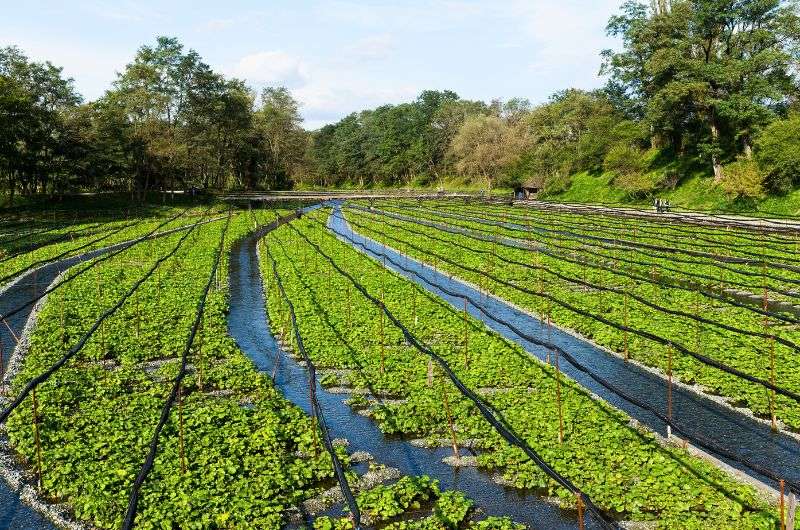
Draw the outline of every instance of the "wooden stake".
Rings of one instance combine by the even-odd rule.
[[[37,478],[39,491],[42,489],[42,475],[43,471],[41,443],[38,419],[38,404],[36,396],[36,390],[35,387],[32,391],[33,425],[34,429],[34,439],[36,448],[37,462]]]
[[[667,373],[668,377],[667,398],[667,417],[671,423],[672,419],[672,363],[673,349],[671,344],[669,344],[668,349],[668,360]],[[667,428],[668,434],[668,439],[671,432],[671,428],[668,424]]]
[[[454,454],[456,461],[460,461],[460,454],[453,420],[446,391],[443,381],[441,387],[440,386],[445,411],[447,417],[448,425],[451,436],[451,441]]]
[[[467,306],[467,301],[466,296],[463,301],[464,303],[463,313],[464,329],[464,358],[465,368],[469,368],[470,361],[469,352],[469,324]]]
[[[786,530],[785,513],[785,507],[784,509],[785,504],[784,500],[785,492],[785,483],[784,479],[780,479],[779,483],[780,495],[780,526],[781,530]]]
[[[434,373],[434,368],[433,361],[429,358],[427,365],[427,386],[430,387],[433,385]]]
[[[563,444],[564,436],[563,408],[562,404],[561,389],[561,376],[559,364],[559,351],[555,350],[554,354],[555,358],[556,380],[556,392],[559,421],[559,444]]]
[[[179,424],[179,445],[181,469],[182,474],[186,473],[185,445],[184,438],[183,404],[182,399],[182,385],[178,385],[178,402]]]
[[[413,288],[412,297],[412,314],[415,327],[416,326],[418,325],[417,306],[417,290]]]
[[[584,513],[584,506],[581,494],[578,492],[576,492],[576,504],[578,515],[578,524],[579,530],[585,530]]]

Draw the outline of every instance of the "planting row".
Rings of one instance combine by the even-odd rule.
[[[794,392],[800,392],[800,376],[793,367],[800,335],[793,329],[781,329],[743,308],[703,299],[698,293],[631,279],[612,267],[589,267],[585,260],[542,250],[509,246],[420,224],[350,209],[348,215],[354,228],[424,262],[429,263],[552,321],[625,356],[673,373],[684,382],[700,384],[712,393],[726,396],[737,405],[747,407],[760,416],[780,420],[793,429],[800,429],[800,404],[790,397],[766,390],[763,386],[710,366],[691,354],[711,359],[746,374]]]
[[[643,244],[639,242],[639,220],[632,219],[625,225],[605,231],[585,222],[580,229],[552,226],[551,212],[544,212],[538,217],[527,217],[521,221],[512,222],[504,217],[514,214],[504,212],[498,220],[477,212],[470,214],[455,208],[451,204],[421,207],[405,204],[398,208],[391,203],[380,207],[398,213],[409,214],[467,228],[479,232],[535,242],[557,251],[569,253],[588,254],[596,261],[619,264],[661,282],[672,283],[719,295],[731,296],[740,294],[761,295],[766,286],[770,300],[797,301],[800,282],[800,269],[794,261],[786,262],[787,248],[795,248],[796,243],[782,243],[777,257],[764,258],[763,245],[755,234],[753,242],[746,243],[750,249],[744,256],[725,242],[712,252],[691,246],[691,240],[682,242],[683,249],[672,238],[658,244]],[[728,234],[728,230],[717,230],[719,238],[724,241]],[[757,297],[754,302],[757,308],[763,304]]]
[[[574,507],[575,497],[554,482],[519,449],[509,445],[425,355],[411,345],[381,311],[305,239],[314,242],[340,268],[347,272],[411,331],[416,338],[448,362],[455,375],[502,417],[511,429],[542,457],[555,471],[568,478],[609,515],[619,519],[654,520],[664,527],[701,528],[774,528],[777,512],[759,501],[751,488],[737,483],[711,465],[694,458],[681,449],[663,446],[651,435],[632,426],[627,416],[595,399],[549,364],[542,363],[514,344],[489,331],[483,324],[393,273],[336,238],[321,226],[328,212],[321,211],[270,233],[265,242],[275,258],[287,293],[294,305],[306,348],[318,368],[336,369],[324,380],[325,385],[350,387],[353,393],[349,404],[368,413],[386,434],[400,434],[452,446],[461,459],[463,445],[478,451],[477,464],[511,486],[558,496],[565,507]],[[277,326],[289,324],[272,285],[267,284],[270,318]]]
[[[55,501],[69,503],[76,518],[102,528],[119,528],[125,512],[133,480],[146,457],[148,444],[179,367],[179,361],[222,236],[226,255],[233,242],[253,229],[254,224],[273,220],[273,212],[235,214],[225,235],[225,220],[197,226],[176,250],[91,337],[79,354],[36,390],[35,403],[32,395],[7,421],[12,445],[31,469],[41,472],[42,494]],[[333,472],[327,454],[315,450],[313,425],[301,410],[288,403],[227,337],[226,259],[224,257],[189,356],[189,376],[184,380],[178,400],[161,435],[155,465],[142,487],[136,528],[278,528],[284,524],[287,510],[325,488]],[[50,296],[40,314],[30,350],[9,394],[14,397],[25,383],[63,355],[155,262],[179,245],[183,232],[137,245],[70,282]]]
[[[61,235],[53,237],[51,243],[41,245],[35,244],[30,248],[20,240],[5,246],[0,242],[0,252],[5,251],[6,255],[0,255],[2,262],[2,273],[0,273],[0,286],[20,274],[35,266],[55,260],[64,258],[140,237],[158,226],[166,220],[173,219],[160,230],[168,230],[193,223],[198,215],[212,211],[205,207],[191,210],[165,209],[156,216],[150,216],[136,219],[115,221],[99,225],[95,222],[90,222],[62,227],[55,231]],[[216,207],[212,210],[220,211]],[[15,245],[21,246],[15,249]]]

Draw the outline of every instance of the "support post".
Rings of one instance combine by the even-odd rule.
[[[460,461],[460,454],[453,420],[444,382],[444,380],[440,386],[445,412],[447,417],[448,425],[451,437],[451,441],[454,454],[456,461]]]
[[[182,389],[182,385],[178,385],[178,404],[179,426],[179,445],[180,457],[181,473],[186,474],[186,466],[185,449],[184,432],[183,409]]]
[[[34,387],[31,392],[32,398],[34,438],[36,451],[37,462],[37,466],[36,470],[38,489],[42,490],[42,476],[43,472],[42,453],[38,414],[38,403],[36,395],[36,390]]]
[[[672,365],[673,349],[672,344],[668,344],[668,356],[667,373],[668,377],[667,398],[667,417],[670,422],[672,421],[672,387],[673,383],[672,378]],[[669,439],[671,436],[671,426],[667,424],[667,438]]]
[[[464,304],[463,309],[464,333],[464,358],[465,368],[469,368],[470,361],[469,352],[469,325],[467,305],[467,298],[462,299]]]
[[[786,530],[785,511],[785,483],[784,479],[780,479],[779,483],[780,495],[779,507],[780,511],[780,526],[781,530]]]
[[[418,325],[417,306],[417,290],[413,288],[412,301],[412,315],[415,327],[416,326]]]

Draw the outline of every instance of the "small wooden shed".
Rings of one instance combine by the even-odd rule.
[[[543,179],[536,177],[531,177],[515,188],[514,193],[515,199],[520,200],[528,200],[535,199],[543,186]]]

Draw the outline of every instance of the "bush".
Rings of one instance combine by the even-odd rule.
[[[544,195],[555,195],[567,191],[570,187],[572,183],[572,178],[568,171],[560,170],[562,171],[556,171],[547,176],[544,181]]]
[[[640,197],[652,192],[661,185],[663,175],[653,172],[648,172],[650,161],[655,153],[651,151],[643,151],[636,146],[626,142],[620,142],[612,146],[605,158],[604,163],[605,170],[615,173],[612,183],[615,187],[624,191],[632,197]]]
[[[800,183],[800,115],[793,115],[788,119],[775,121],[764,129],[757,141],[755,147],[755,157],[761,172],[764,176],[764,184],[770,191],[784,193],[790,191],[796,184]]]
[[[606,170],[614,172],[618,177],[644,173],[647,168],[647,162],[643,152],[637,147],[625,141],[616,144],[611,147],[605,157],[603,166]]]
[[[719,184],[729,198],[734,199],[746,199],[759,198],[764,196],[764,185],[765,179],[764,174],[760,171],[759,166],[755,161],[742,158],[726,166],[723,172],[723,178]]]

